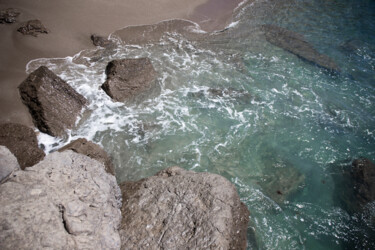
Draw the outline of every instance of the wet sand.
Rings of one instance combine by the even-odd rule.
[[[27,76],[25,71],[26,65],[30,60],[43,57],[63,57],[70,56],[84,49],[93,47],[90,38],[91,33],[107,36],[114,31],[130,25],[138,25],[151,24],[170,19],[187,19],[199,23],[204,30],[209,31],[222,29],[229,23],[233,9],[242,1],[238,0],[155,0],[151,1],[145,0],[82,0],[78,1],[72,0],[0,0],[0,9],[11,8],[17,8],[21,13],[15,24],[0,24],[0,122],[14,122],[33,126],[31,117],[26,107],[22,104],[17,87]],[[42,34],[36,37],[22,35],[17,30],[21,23],[33,19],[40,19],[50,32],[49,34]]]

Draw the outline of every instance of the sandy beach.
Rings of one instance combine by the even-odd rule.
[[[114,31],[130,25],[138,25],[151,24],[170,19],[187,19],[196,22],[206,31],[222,29],[229,23],[233,9],[242,1],[238,0],[193,0],[189,1],[179,0],[156,0],[152,1],[142,0],[83,0],[79,1],[69,0],[57,0],[53,1],[45,0],[0,0],[0,9],[15,8],[22,12],[14,24],[0,24],[0,30],[1,36],[0,47],[0,122],[14,122],[33,126],[31,117],[26,107],[22,104],[17,87],[26,77],[25,67],[30,60],[45,57],[63,57],[70,56],[86,48],[93,47],[90,36],[95,33],[103,36],[107,36]],[[37,37],[23,35],[16,30],[23,22],[39,18],[50,32],[49,34],[42,34]]]

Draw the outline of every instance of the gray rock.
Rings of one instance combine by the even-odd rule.
[[[105,152],[103,148],[96,144],[83,138],[78,138],[80,139],[75,140],[61,148],[57,151],[62,152],[67,150],[71,150],[77,153],[83,154],[104,164],[105,168],[105,170],[109,173],[113,175],[115,174],[115,170],[111,160],[107,153]]]
[[[112,98],[116,101],[121,102],[127,100],[131,100],[135,97],[148,92],[154,87],[156,80],[157,74],[149,58],[140,58],[136,59],[130,59],[114,60],[109,63],[106,68],[107,79],[105,83],[102,85],[102,89]]]
[[[26,126],[20,124],[10,123],[0,124],[0,145],[6,146],[16,157],[21,168],[24,169],[27,167],[31,167],[40,161],[45,157],[45,153],[38,147],[38,143],[36,135],[33,129]]]
[[[20,13],[17,9],[11,8],[7,8],[9,9],[1,10],[0,13],[0,24],[5,23],[13,23],[17,21],[16,19],[20,14]]]
[[[23,34],[24,35],[31,35],[35,37],[39,36],[37,35],[42,33],[47,34],[50,32],[49,31],[41,22],[42,21],[35,19],[37,20],[30,20],[20,26],[17,31]]]
[[[117,230],[121,219],[121,193],[114,176],[105,172],[103,164],[86,156],[69,151],[61,153],[56,152],[49,155],[40,163],[23,171],[17,171],[10,177],[8,181],[0,185],[0,249],[120,249],[120,238]]]
[[[246,233],[249,217],[248,209],[240,200],[235,186],[223,177],[215,174],[205,173],[198,173],[184,170],[178,167],[172,167],[158,173],[154,176],[134,182],[126,182],[120,185],[123,195],[122,219],[120,233],[122,249],[246,249]]]
[[[315,64],[332,72],[340,72],[340,69],[332,59],[326,55],[321,54],[309,43],[305,39],[301,34],[292,31],[273,25],[263,25],[262,29],[264,32],[266,40],[272,44],[281,48],[311,63]]]
[[[51,71],[46,66],[42,66],[33,72],[20,84],[19,89],[23,102],[28,107],[33,119],[35,126],[37,126],[39,130],[53,136],[62,136],[66,134],[65,130],[72,128],[75,124],[77,118],[87,102],[85,98],[74,90],[71,86]]]
[[[111,48],[115,47],[115,46],[114,42],[101,36],[94,34],[90,37],[93,43],[93,45],[102,47],[107,48]]]
[[[13,172],[20,169],[20,167],[14,155],[4,146],[0,146],[0,183],[1,183],[6,180],[9,175]]]

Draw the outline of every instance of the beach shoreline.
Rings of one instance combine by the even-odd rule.
[[[128,0],[124,1],[118,0],[109,1],[99,0],[68,1],[62,0],[55,1],[41,0],[37,1],[17,0],[1,0],[0,9],[15,8],[22,12],[14,24],[0,24],[0,32],[2,36],[0,44],[0,123],[9,122],[19,123],[30,127],[34,127],[31,117],[26,107],[22,102],[18,92],[18,85],[27,77],[26,70],[27,63],[34,59],[41,58],[51,58],[71,56],[85,49],[95,48],[90,39],[91,34],[106,36],[125,27],[158,23],[164,20],[179,19],[190,20],[199,24],[203,30],[208,32],[225,28],[230,22],[233,11],[242,0],[227,1],[223,0],[195,0],[187,2],[182,0],[159,0],[151,2],[144,0]],[[23,22],[39,18],[50,32],[49,34],[42,34],[37,37],[23,35],[16,30]]]

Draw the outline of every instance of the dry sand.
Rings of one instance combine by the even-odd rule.
[[[17,87],[26,77],[25,67],[30,60],[43,57],[61,57],[70,56],[86,48],[93,47],[89,36],[93,33],[106,36],[118,29],[131,25],[153,24],[163,20],[179,18],[192,20],[200,24],[202,28],[208,31],[224,28],[229,22],[233,10],[242,0],[104,0],[0,0],[0,9],[11,8],[16,8],[22,12],[15,24],[0,24],[0,122],[14,122],[33,126],[31,117],[27,109],[21,102]],[[16,31],[21,23],[32,19],[40,19],[45,26],[50,30],[49,34],[42,34],[37,37],[25,36]]]

